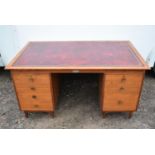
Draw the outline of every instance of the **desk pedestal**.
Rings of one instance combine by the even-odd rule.
[[[11,71],[16,93],[19,103],[20,110],[25,112],[25,116],[28,117],[28,112],[49,112],[51,116],[54,116],[54,112],[59,92],[59,73],[52,73],[48,71],[19,71],[13,70],[15,71]],[[106,113],[111,112],[129,112],[129,117],[131,117],[132,112],[136,111],[138,106],[140,96],[142,88],[143,81],[144,75],[144,71],[118,71],[104,71],[100,73],[99,87],[100,89],[100,104],[102,112]]]
[[[104,118],[105,116],[105,114],[109,112],[129,112],[129,119],[132,115],[132,112],[136,111],[138,107],[139,100],[142,88],[143,81],[144,75],[144,71],[113,71],[115,72],[110,71],[108,72],[105,73],[107,74],[102,74],[100,77],[100,101],[101,109],[103,113]]]
[[[33,71],[12,71],[12,78],[14,83],[14,87],[15,87],[17,97],[19,104],[20,110],[25,112],[25,116],[28,117],[28,112],[49,112],[50,116],[54,116],[54,113],[57,100],[59,91],[59,79],[57,74],[51,74],[47,72]]]

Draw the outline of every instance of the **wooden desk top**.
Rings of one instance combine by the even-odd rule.
[[[149,68],[143,59],[134,47],[129,41],[52,41],[50,42],[29,42],[6,67],[6,69],[47,69],[59,70],[62,69],[97,69],[95,70],[102,69],[136,69],[140,69],[144,70]]]

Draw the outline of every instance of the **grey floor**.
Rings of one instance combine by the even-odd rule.
[[[30,116],[27,120],[24,116],[23,113],[19,111],[17,102],[9,72],[1,70],[0,73],[0,128],[96,128],[128,128],[155,128],[155,78],[150,75],[146,75],[139,107],[137,113],[136,111],[131,119],[127,119],[127,113],[109,113],[105,119],[102,118],[99,107],[98,100],[98,75],[88,75],[82,74],[70,75],[66,75],[61,78],[61,90],[59,99],[56,110],[56,116],[53,120],[47,113],[30,113]]]

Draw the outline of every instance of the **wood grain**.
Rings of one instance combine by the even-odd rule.
[[[114,94],[108,94],[110,93],[104,95],[103,111],[117,111],[121,112],[126,111],[136,111],[136,107],[138,98],[138,94],[125,94],[121,95],[120,93]]]
[[[142,89],[145,71],[146,70],[150,69],[141,56],[137,50],[130,41],[69,41],[45,42],[40,41],[36,42],[29,42],[16,56],[5,68],[11,70],[12,77],[19,105],[20,110],[27,112],[41,112],[39,111],[54,112],[55,110],[56,104],[58,100],[60,83],[59,77],[59,73],[100,73],[99,86],[99,94],[101,111],[106,112],[132,112],[137,110]]]
[[[96,70],[125,69],[140,70],[149,69],[148,65],[147,65],[143,59],[137,51],[129,41],[86,41],[82,42],[78,41],[69,41],[67,42],[61,41],[57,42],[31,42],[24,48],[20,54],[16,56],[14,60],[5,68],[8,69],[16,69],[21,70],[19,69],[28,70],[26,69],[33,70],[45,70],[60,71],[75,70],[75,69],[83,71],[86,70],[86,71],[91,70],[89,71]]]
[[[23,72],[15,71],[13,72],[12,73],[12,77],[14,81],[15,86],[21,109],[21,110],[26,111],[30,110],[35,111],[39,110],[40,111],[54,111],[54,104],[53,95],[50,93],[53,93],[53,88],[51,84],[51,76],[50,74],[33,72]],[[33,78],[33,81],[32,81],[28,78]],[[35,90],[30,89],[33,87]]]
[[[113,74],[115,75],[110,74],[106,74],[104,77],[104,82],[103,86],[104,92],[100,95],[104,95],[104,98],[102,104],[102,110],[107,112],[108,111],[136,111],[141,91],[141,86],[143,81],[143,77],[144,73],[143,72],[139,73],[141,72],[136,73],[136,71],[134,75],[134,73],[130,74]],[[122,82],[122,79],[126,79],[124,80]],[[122,88],[124,89],[121,89]]]

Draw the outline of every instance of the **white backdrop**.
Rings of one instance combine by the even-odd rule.
[[[3,25],[3,30],[0,30],[0,39],[1,43],[0,44],[0,48],[2,53],[2,57],[4,61],[6,65],[16,54],[28,41],[37,40],[91,40],[130,40],[135,46],[141,54],[145,60],[151,50],[155,45],[155,26],[8,26],[4,27]],[[2,25],[0,28],[1,29]]]

